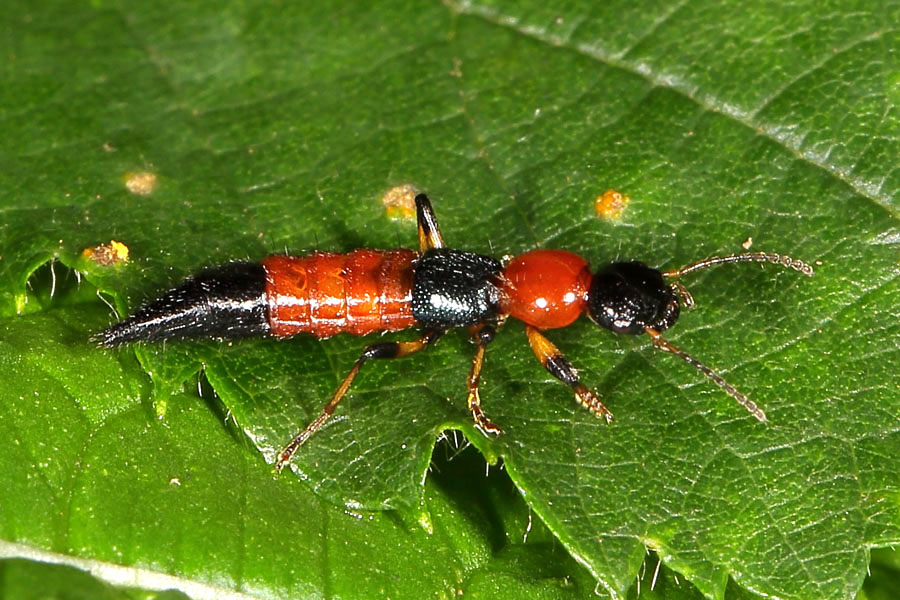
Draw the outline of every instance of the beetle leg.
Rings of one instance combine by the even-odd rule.
[[[420,351],[437,340],[445,332],[441,331],[426,331],[418,340],[399,342],[385,342],[373,344],[365,348],[363,352],[337,389],[330,400],[323,408],[321,414],[302,431],[294,437],[290,443],[280,452],[275,463],[275,469],[278,473],[289,463],[293,455],[301,445],[307,441],[333,414],[337,406],[348,390],[362,365],[369,359],[386,359],[401,358]]]
[[[608,423],[613,420],[613,415],[605,406],[599,398],[580,381],[577,372],[571,364],[553,343],[549,340],[536,328],[530,325],[526,325],[526,332],[531,348],[543,367],[553,376],[573,389],[577,401],[595,415],[604,417]]]
[[[418,194],[415,199],[417,210],[418,233],[420,249],[420,252],[424,252],[429,249],[436,248],[443,248],[444,244],[431,203],[426,194]]]
[[[472,366],[467,381],[468,394],[467,405],[474,419],[476,428],[486,435],[491,434],[497,435],[502,434],[503,430],[489,419],[482,411],[479,390],[480,375],[483,365],[486,346],[492,341],[496,332],[496,326],[484,324],[469,328],[470,334],[477,347]]]

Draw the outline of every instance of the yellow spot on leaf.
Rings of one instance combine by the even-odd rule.
[[[415,220],[416,216],[415,197],[418,191],[411,185],[394,186],[383,195],[381,201],[389,218],[397,220]]]
[[[92,261],[101,266],[108,266],[127,261],[129,257],[129,248],[123,243],[113,240],[108,244],[103,244],[83,250],[82,255],[85,258]]]
[[[146,196],[152,193],[156,188],[158,181],[157,175],[150,172],[130,172],[125,174],[124,179],[125,185],[129,192],[137,195]]]
[[[631,199],[627,196],[613,189],[609,189],[595,199],[595,210],[600,217],[616,220],[620,218]]]

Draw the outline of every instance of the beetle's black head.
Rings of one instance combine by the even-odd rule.
[[[650,268],[640,261],[609,263],[594,274],[589,292],[588,311],[590,318],[599,325],[617,333],[638,334],[644,333],[646,328],[662,331],[673,325],[679,316],[680,308],[678,294],[664,280],[660,271]]]

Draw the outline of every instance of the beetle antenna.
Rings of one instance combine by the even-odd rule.
[[[648,327],[644,331],[650,336],[653,346],[658,349],[675,355],[694,367],[705,375],[736,400],[761,422],[767,422],[766,416],[762,409],[746,396],[735,388],[713,370],[662,337],[658,331]]]
[[[776,253],[754,252],[718,257],[710,257],[678,269],[663,272],[662,275],[667,278],[677,278],[695,271],[722,264],[742,262],[765,262],[779,265],[796,270],[807,276],[812,276],[814,271],[812,266],[802,261],[789,256]]]

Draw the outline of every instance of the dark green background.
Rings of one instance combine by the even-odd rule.
[[[0,86],[0,469],[0,556],[49,559],[98,570],[106,583],[64,569],[13,560],[0,563],[0,595],[43,598],[40,587],[83,590],[82,597],[150,597],[134,588],[180,587],[192,597],[288,598],[579,597],[609,593],[662,598],[854,598],[864,581],[871,548],[898,542],[898,215],[898,3],[876,3],[559,3],[136,3],[10,2],[0,18],[4,86]],[[613,336],[584,321],[550,334],[618,417],[610,427],[586,412],[534,361],[519,323],[508,322],[488,352],[482,392],[486,412],[508,432],[494,442],[473,431],[463,401],[472,347],[460,332],[413,359],[367,366],[334,420],[297,455],[296,472],[274,480],[269,464],[278,448],[314,416],[367,341],[358,339],[176,343],[109,352],[86,341],[115,318],[96,291],[126,313],[203,266],[275,252],[416,246],[415,223],[389,220],[379,200],[387,189],[407,183],[430,193],[448,244],[497,256],[539,247],[569,248],[597,265],[619,257],[671,269],[708,255],[737,252],[752,237],[753,249],[788,253],[816,264],[812,280],[772,266],[734,265],[685,279],[698,304],[667,335],[764,406],[771,423],[762,425],[702,376],[641,340]],[[81,259],[81,250],[113,239],[129,245],[131,262],[106,269]],[[593,198],[611,187],[633,198],[620,222],[603,221],[593,211]],[[866,594],[888,598],[896,561],[887,552],[874,563]],[[123,185],[128,172],[155,172],[159,184],[150,196],[134,195]],[[490,467],[454,433],[431,453],[437,435],[460,429],[494,466]],[[650,592],[657,561],[666,564]]]

